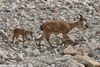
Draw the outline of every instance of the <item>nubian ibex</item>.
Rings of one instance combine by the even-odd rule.
[[[40,27],[43,32],[42,36],[38,39],[36,40],[39,40],[39,45],[37,46],[40,46],[41,41],[45,36],[45,38],[52,47],[53,47],[49,40],[50,35],[53,34],[62,34],[63,40],[62,38],[62,42],[63,44],[66,40],[66,34],[69,34],[67,33],[73,29],[73,28],[77,27],[86,29],[87,27],[87,25],[83,23],[84,19],[81,14],[80,15],[79,13],[80,17],[79,21],[78,21],[74,23],[69,23],[65,21],[61,20],[51,20],[47,21],[40,26]]]
[[[13,31],[12,43],[11,41],[12,44],[14,42],[14,38],[18,38],[18,37],[20,34],[23,38],[23,44],[24,42],[24,38],[28,36],[26,35],[28,35],[32,36],[33,34],[33,32],[28,30],[19,28],[15,28]]]

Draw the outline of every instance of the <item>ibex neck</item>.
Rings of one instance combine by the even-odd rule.
[[[76,23],[70,23],[70,30],[71,30],[76,27],[77,27],[78,23],[79,22],[74,22]]]

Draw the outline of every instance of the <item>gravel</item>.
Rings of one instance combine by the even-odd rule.
[[[75,55],[87,55],[91,57],[100,63],[100,21],[100,0],[69,0],[71,1],[67,0],[0,0],[0,47],[0,63],[2,66],[0,65],[0,67],[1,67],[4,65],[7,67],[9,66],[11,67],[16,66],[21,67],[25,66],[34,67],[85,67],[85,65],[73,58],[73,56],[69,54],[64,54],[62,53],[64,49],[68,47],[70,44],[77,52],[78,50],[78,54]],[[39,28],[41,24],[45,22],[47,20],[63,20],[67,21],[71,23],[77,22],[79,18],[78,16],[79,12],[86,20],[85,22],[90,26],[85,30],[83,31],[80,29],[76,28],[71,31],[68,33],[69,39],[70,42],[71,40],[71,43],[65,45],[67,46],[65,47],[62,45],[56,45],[62,42],[61,41],[62,36],[60,35],[51,35],[50,40],[53,45],[57,47],[51,50],[46,47],[49,46],[49,45],[45,39],[43,39],[41,48],[38,48],[37,43],[35,40],[35,39],[39,38],[42,32]],[[22,44],[22,42],[18,42],[17,40],[12,44],[10,43],[13,35],[13,29],[17,27],[28,29],[33,31],[34,32],[34,36],[29,41],[28,38],[24,44],[28,47],[23,47]],[[23,39],[20,36],[18,39],[19,41]]]

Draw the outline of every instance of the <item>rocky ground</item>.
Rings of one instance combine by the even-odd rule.
[[[0,0],[0,67],[4,67],[2,66],[9,67],[33,67],[100,67],[100,0]],[[78,14],[82,14],[82,16],[87,20],[83,22],[86,23],[90,26],[85,30],[83,32],[83,30],[76,28],[69,32],[68,37],[69,35],[69,39],[68,43],[64,44],[67,46],[65,48],[62,43],[62,45],[56,45],[60,43],[61,43],[61,35],[51,35],[50,40],[53,45],[56,46],[56,47],[51,50],[46,47],[49,46],[50,46],[44,38],[44,41],[43,39],[41,44],[42,44],[41,48],[39,48],[36,45],[38,42],[34,40],[40,37],[42,32],[39,28],[42,23],[47,20],[63,20],[67,21],[71,23],[77,22],[79,18]],[[20,37],[12,44],[10,43],[13,35],[13,30],[17,27],[24,28],[30,30],[31,30],[34,32],[34,36],[26,39],[28,40],[24,42],[24,47],[22,46],[22,42],[18,42],[18,41],[22,41],[22,38]]]

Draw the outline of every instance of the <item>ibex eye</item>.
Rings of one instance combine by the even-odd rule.
[[[88,25],[86,23],[85,27],[88,28]]]

